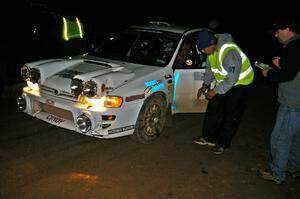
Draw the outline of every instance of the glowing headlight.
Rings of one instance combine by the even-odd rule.
[[[71,82],[71,93],[76,96],[80,95],[83,89],[82,80],[77,79],[73,79]]]
[[[39,84],[35,83],[30,82],[32,81],[27,81],[27,84],[29,88],[35,91],[39,91]]]
[[[121,106],[123,102],[123,98],[119,96],[105,96],[99,99],[90,98],[86,98],[86,102],[92,105],[93,106],[99,107],[112,108],[117,108],[121,107]]]
[[[84,96],[91,97],[95,96],[97,93],[97,84],[93,81],[92,80],[84,82],[83,86],[83,90],[82,92]]]

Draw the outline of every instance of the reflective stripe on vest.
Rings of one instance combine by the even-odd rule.
[[[83,29],[83,27],[79,19],[76,16],[76,19],[72,21],[69,20],[64,17],[63,18],[63,37],[65,40],[69,40],[73,38],[83,38],[84,34]]]
[[[239,48],[236,44],[223,44],[219,50],[219,54],[218,57],[219,65],[221,69],[220,71],[218,68],[215,68],[211,67],[211,70],[215,73],[222,75],[223,76],[225,76],[229,73],[224,69],[222,59],[224,51],[228,48],[233,47],[237,50],[239,54],[242,59],[242,65],[247,61],[247,57]],[[239,81],[240,80],[244,78],[252,72],[253,70],[250,64],[246,71],[240,73],[239,77]],[[217,82],[221,82],[224,80],[220,80],[216,79]]]

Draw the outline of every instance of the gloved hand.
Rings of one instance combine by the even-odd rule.
[[[208,88],[208,85],[204,84],[203,84],[201,88],[198,89],[197,98],[197,99],[201,98],[199,97],[204,94]]]

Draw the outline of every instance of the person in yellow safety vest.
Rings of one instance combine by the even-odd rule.
[[[75,20],[70,20],[64,17],[63,18],[63,39],[68,41],[69,40],[75,38],[80,38],[82,39],[84,37],[83,26],[79,19],[79,18],[76,17]]]
[[[249,59],[241,49],[234,43],[231,35],[227,33],[225,34],[213,34],[209,29],[204,29],[199,32],[197,43],[198,50],[207,55],[206,69],[204,77],[204,82],[201,88],[199,88],[197,96],[199,98],[203,93],[208,100],[209,100],[204,120],[202,131],[202,135],[193,138],[194,142],[201,145],[212,146],[212,150],[215,154],[219,154],[223,153],[225,149],[230,147],[232,140],[238,129],[242,115],[245,109],[250,89],[250,86],[254,78],[254,72]],[[216,82],[215,87],[209,90],[210,84],[215,80]]]

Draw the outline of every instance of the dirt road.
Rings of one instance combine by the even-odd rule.
[[[162,199],[167,198],[176,199],[295,199],[300,197],[300,182],[288,176],[284,185],[276,185],[271,182],[260,179],[256,174],[255,169],[266,165],[269,155],[269,138],[274,121],[277,107],[276,98],[276,88],[259,78],[254,85],[252,94],[238,133],[232,143],[232,147],[223,154],[215,155],[208,148],[197,145],[192,142],[192,137],[200,134],[203,118],[203,114],[182,114],[174,116],[174,127],[166,128],[163,135],[154,143],[150,145],[145,145],[135,142],[129,137],[106,140],[96,139],[53,126],[22,113],[17,110],[15,101],[19,87],[15,86],[8,89],[5,95],[0,98],[2,107],[0,125],[1,129],[0,138],[0,198],[27,198],[34,199],[49,198],[120,199]]]

